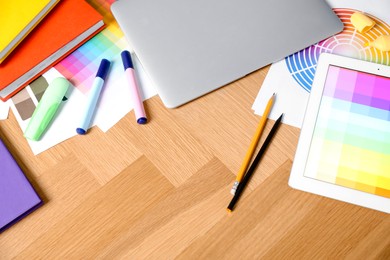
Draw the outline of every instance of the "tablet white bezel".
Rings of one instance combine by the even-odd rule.
[[[330,65],[386,77],[390,77],[390,67],[383,65],[345,57],[327,53],[322,53],[319,59],[305,115],[305,118],[302,126],[298,144],[289,180],[289,185],[294,188],[335,199],[370,208],[385,212],[390,214],[390,199],[376,195],[356,190],[327,182],[314,179],[303,175],[305,169],[318,112],[321,102],[324,87],[328,71]]]

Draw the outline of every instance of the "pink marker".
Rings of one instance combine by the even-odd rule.
[[[143,104],[143,101],[140,95],[138,86],[136,81],[135,72],[133,64],[130,53],[129,51],[122,51],[121,56],[123,63],[126,76],[130,86],[130,89],[132,97],[132,101],[134,109],[136,119],[138,124],[145,124],[147,123],[147,119]]]

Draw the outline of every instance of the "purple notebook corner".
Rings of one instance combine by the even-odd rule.
[[[0,233],[13,224],[31,212],[42,204],[42,201],[10,153],[0,138]]]

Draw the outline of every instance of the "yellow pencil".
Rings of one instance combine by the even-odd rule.
[[[274,93],[269,100],[260,121],[255,133],[253,137],[249,148],[246,154],[240,169],[237,175],[236,180],[231,190],[231,194],[233,194],[234,195],[237,189],[240,182],[244,176],[252,157],[265,126],[268,117],[274,102],[275,98],[275,93]]]

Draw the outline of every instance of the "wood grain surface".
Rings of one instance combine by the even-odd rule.
[[[9,119],[0,122],[0,135],[44,201],[43,206],[0,235],[0,259],[364,259],[390,259],[390,218],[387,214],[292,189],[287,184],[299,135],[299,129],[285,125],[280,127],[248,186],[232,214],[227,213],[226,208],[231,198],[230,190],[260,118],[253,113],[251,108],[269,67],[267,67],[176,109],[165,109],[158,96],[144,102],[150,120],[147,125],[136,125],[132,111],[105,134],[95,127],[86,136],[76,136],[36,156],[32,154],[12,113]],[[261,142],[262,144],[274,121],[268,120]]]

